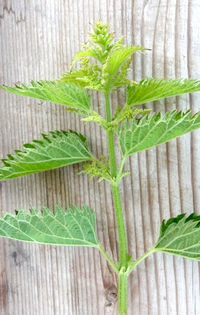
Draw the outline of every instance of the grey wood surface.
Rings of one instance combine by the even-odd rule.
[[[200,77],[200,0],[45,0],[0,0],[0,82],[7,84],[43,79],[54,79],[69,68],[73,56],[80,48],[80,43],[85,42],[92,23],[100,19],[108,23],[118,36],[125,35],[127,43],[142,45],[153,50],[144,54],[135,56],[130,77],[139,80],[145,77]],[[83,315],[116,314],[116,277],[105,261],[96,250],[84,248],[60,247],[29,244],[7,239],[0,239],[0,315]],[[151,247],[157,239],[162,219],[183,212],[200,212],[200,132],[196,131],[169,143],[131,157],[126,166],[133,176],[124,179],[121,189],[129,243],[129,251],[134,257],[138,257]],[[117,237],[110,186],[103,182],[99,184],[96,180],[89,181],[86,176],[76,174],[80,167],[76,165],[56,170],[4,182],[0,183],[0,211],[7,211],[11,212],[20,207],[27,209],[31,206],[40,208],[43,204],[53,209],[57,203],[63,206],[75,204],[79,206],[84,203],[94,207],[96,211],[99,239],[113,258],[117,260]],[[200,315],[200,263],[169,255],[155,254],[140,264],[132,274],[129,281],[129,314],[140,315]],[[57,129],[76,129],[87,135],[92,150],[98,154],[107,154],[105,133],[93,124],[83,126],[78,117],[65,111],[61,106],[0,92],[0,158],[4,157],[15,149],[21,149],[23,143],[39,138],[41,132]],[[156,102],[153,106],[155,110],[187,109],[191,107],[194,112],[200,109],[200,93]],[[101,96],[94,95],[93,102],[99,107],[99,111],[104,115],[104,104]],[[113,105],[123,101],[123,95],[116,92],[113,96]]]

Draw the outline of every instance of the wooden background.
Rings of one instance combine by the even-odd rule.
[[[108,23],[118,36],[126,35],[126,42],[141,45],[153,49],[145,54],[135,56],[130,77],[139,80],[147,76],[164,77],[185,77],[200,78],[200,0],[48,0],[0,0],[0,82],[7,84],[43,79],[55,79],[69,67],[73,56],[79,49],[81,43],[85,42],[92,23],[100,19]],[[0,239],[0,315],[83,315],[116,314],[116,277],[98,251],[93,249],[36,245],[5,239]],[[129,244],[129,251],[134,257],[138,257],[151,248],[158,236],[161,219],[184,212],[200,211],[200,132],[196,131],[169,143],[131,157],[126,166],[132,172],[132,177],[127,177],[121,185]],[[0,186],[0,210],[12,212],[20,206],[27,210],[31,205],[40,208],[43,204],[53,209],[57,203],[63,206],[75,204],[79,206],[84,203],[94,207],[96,211],[99,239],[115,260],[117,256],[116,226],[113,213],[112,197],[109,185],[103,182],[99,184],[96,180],[89,181],[85,175],[75,175],[80,167],[75,165],[56,170],[4,182]],[[155,254],[139,265],[129,279],[129,314],[140,315],[200,315],[200,263],[169,255]],[[105,134],[93,124],[83,126],[78,117],[65,111],[62,106],[9,94],[2,91],[0,95],[0,157],[4,157],[15,149],[21,149],[23,143],[39,138],[41,132],[62,128],[79,130],[88,136],[90,146],[96,154],[107,153]],[[187,109],[191,107],[194,112],[200,109],[200,93],[157,102],[153,105],[155,110]],[[99,109],[100,113],[104,114],[104,104],[101,96],[94,95],[93,102]],[[123,95],[113,94],[113,105],[123,101]]]

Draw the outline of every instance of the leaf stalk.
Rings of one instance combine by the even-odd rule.
[[[97,247],[102,254],[106,259],[116,273],[118,274],[119,272],[118,268],[112,260],[100,245]]]
[[[154,248],[151,249],[143,255],[137,260],[134,262],[129,266],[127,271],[128,275],[132,272],[132,271],[137,265],[151,254],[157,251],[156,248],[152,247]]]

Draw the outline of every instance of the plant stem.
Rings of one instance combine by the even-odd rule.
[[[122,208],[118,181],[112,185],[112,190],[115,209],[118,232],[119,246],[119,265],[118,288],[118,315],[127,315],[127,283],[128,275],[124,273],[127,269],[128,258],[127,255],[127,241],[125,228]],[[117,169],[115,153],[114,142],[114,132],[112,129],[107,131],[108,140],[109,158],[110,167],[111,175],[115,181],[117,177]],[[105,92],[106,112],[107,122],[110,122],[112,118],[110,104],[110,92],[109,90]]]
[[[111,175],[112,177],[116,177],[117,171],[116,160],[115,156],[114,143],[114,131],[112,130],[108,130],[107,132],[108,140],[109,158],[110,167],[111,171]],[[108,92],[105,92],[106,111],[106,116],[107,122],[111,122],[112,118],[110,104],[110,91],[106,91]]]
[[[126,267],[127,265],[127,244],[126,233],[124,223],[123,213],[122,208],[120,194],[119,189],[119,185],[113,184],[112,187],[113,196],[114,204],[116,212],[116,217],[118,232],[119,241],[120,261],[120,266]],[[107,133],[108,137],[109,159],[110,166],[111,172],[111,176],[116,179],[117,173],[117,169],[115,153],[114,144],[114,131],[112,130],[108,130]],[[110,122],[112,118],[110,104],[110,91],[105,92],[106,109],[107,121]]]
[[[124,221],[121,203],[119,188],[118,186],[112,185],[113,198],[114,202],[115,209],[116,213],[116,217],[118,232],[119,243],[120,259],[120,267],[127,267],[127,247],[126,234],[125,230]]]
[[[127,285],[128,275],[123,272],[120,272],[118,278],[118,315],[127,315]]]

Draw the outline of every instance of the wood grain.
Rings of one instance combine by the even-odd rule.
[[[151,52],[134,56],[130,77],[136,80],[149,76],[162,77],[200,77],[200,0],[56,0],[1,0],[0,5],[0,82],[8,84],[43,79],[54,79],[69,68],[73,56],[80,48],[80,43],[85,42],[92,23],[100,19],[110,23],[110,28],[115,31],[118,37],[125,34],[127,42],[151,48]],[[13,240],[0,239],[0,315],[83,315],[116,314],[116,277],[100,254],[93,249],[60,247],[21,243]],[[138,257],[151,248],[158,236],[161,219],[183,212],[200,211],[200,132],[196,131],[169,143],[136,155],[130,158],[126,166],[133,176],[124,179],[121,189],[129,243],[129,251],[134,257]],[[75,165],[43,173],[4,182],[0,184],[0,210],[12,212],[19,207],[27,209],[31,206],[40,208],[43,204],[55,210],[56,203],[63,206],[84,203],[95,208],[96,212],[99,238],[112,257],[117,260],[117,238],[111,191],[109,185],[95,180],[89,181],[86,176],[76,174],[79,167]],[[139,265],[129,279],[129,314],[140,315],[200,315],[200,267],[199,263],[168,255],[156,254]],[[39,137],[40,133],[56,129],[74,129],[86,134],[92,149],[96,154],[107,154],[106,138],[104,132],[93,124],[84,126],[76,116],[67,112],[60,106],[1,92],[0,139],[0,157],[21,148],[23,143]],[[200,93],[193,94],[156,102],[153,106],[155,110],[187,109],[191,107],[194,112],[200,109]],[[94,94],[93,103],[99,108],[100,114],[104,114],[103,96]],[[112,100],[114,105],[123,100],[123,94],[114,92]]]

